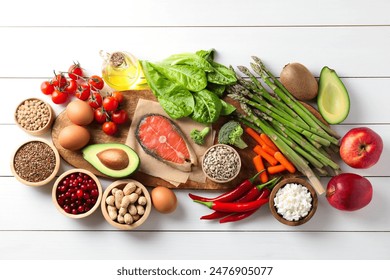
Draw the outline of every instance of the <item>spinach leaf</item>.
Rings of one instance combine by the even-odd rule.
[[[235,111],[236,109],[236,107],[225,101],[221,99],[222,108],[220,114],[220,115],[225,116],[229,115]]]
[[[209,49],[211,50],[200,50],[196,52],[196,56],[197,55],[207,60],[208,61],[213,61],[214,59],[214,52],[215,50],[213,49]]]
[[[187,65],[202,69],[203,71],[208,72],[212,72],[213,68],[207,60],[195,54],[191,53],[182,53],[180,54],[176,54],[172,55],[161,62],[162,64],[175,65]]]
[[[234,72],[225,66],[216,62],[212,61],[210,63],[213,67],[214,71],[212,72],[207,73],[207,79],[209,82],[221,85],[229,85],[233,84],[237,82],[236,76]]]
[[[207,51],[203,50],[197,51],[196,54],[197,55],[207,60],[211,65],[214,71],[207,73],[207,78],[210,83],[212,83],[222,85],[230,85],[236,83],[237,81],[235,73],[230,69],[225,66],[214,61],[213,62],[215,49],[212,49]]]
[[[220,99],[212,92],[205,89],[201,91],[193,93],[194,98],[195,102],[194,111],[192,114],[192,119],[198,122],[208,124],[212,123],[218,120],[222,108],[222,104]]]
[[[206,89],[207,89],[215,93],[217,96],[222,97],[224,92],[225,92],[226,86],[224,85],[220,85],[212,83],[209,82],[207,85]]]
[[[155,69],[167,78],[173,82],[175,82],[187,89],[191,91],[199,91],[203,89],[207,86],[207,82],[206,73],[202,69],[196,68],[192,66],[186,65],[179,65],[157,64],[151,64]]]
[[[148,84],[157,98],[160,104],[170,117],[177,119],[178,118],[189,116],[193,112],[194,108],[194,99],[190,91],[164,77],[161,73],[156,70],[152,63],[145,61],[140,61]]]
[[[172,118],[176,119],[188,116],[193,112],[194,108],[194,98],[191,93],[187,90],[179,86],[177,86],[171,91],[163,95],[158,97],[158,101],[166,113]]]

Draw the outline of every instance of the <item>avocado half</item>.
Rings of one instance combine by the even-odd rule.
[[[350,101],[348,92],[346,88],[340,79],[335,71],[326,66],[322,68],[319,81],[319,87],[317,101],[318,109],[323,118],[330,124],[336,124],[340,123],[346,119],[349,113],[350,109]]]
[[[128,177],[137,170],[140,164],[140,159],[136,152],[128,146],[123,144],[115,143],[106,143],[102,144],[93,144],[89,145],[82,150],[83,155],[84,159],[94,166],[97,170],[106,175],[110,177],[117,178],[121,178]]]

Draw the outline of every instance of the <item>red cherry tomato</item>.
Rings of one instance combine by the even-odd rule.
[[[76,91],[78,87],[78,85],[76,81],[72,79],[70,79],[67,81],[67,85],[65,86],[64,91],[68,93],[69,94],[75,94]]]
[[[90,86],[87,84],[81,84],[83,85],[79,85],[76,92],[75,96],[81,100],[86,101],[90,96]]]
[[[92,93],[89,98],[88,102],[91,107],[95,109],[101,107],[102,105],[102,97],[100,93],[96,92],[92,92]]]
[[[112,121],[117,124],[122,124],[126,122],[128,116],[126,111],[122,109],[117,111],[116,111],[112,113],[111,118]]]
[[[117,103],[122,103],[123,101],[123,94],[120,92],[116,91],[112,93],[112,96],[119,102]]]
[[[56,89],[52,94],[52,101],[56,104],[62,104],[66,102],[68,97],[68,95],[67,93]]]
[[[99,90],[103,89],[104,85],[104,81],[103,80],[100,76],[94,75],[88,79],[88,85],[89,83],[91,87],[97,90]]]
[[[67,84],[67,80],[65,76],[61,73],[60,74],[56,74],[53,79],[52,82],[52,84],[56,87],[62,88],[63,87]]]
[[[94,112],[94,118],[96,122],[102,124],[106,122],[107,120],[107,115],[105,111],[102,107],[95,109]]]
[[[43,94],[48,95],[52,94],[54,92],[54,88],[55,89],[53,84],[49,81],[46,81],[42,82],[41,86],[41,90]]]
[[[83,72],[82,68],[81,68],[79,63],[75,63],[69,67],[68,74],[69,78],[76,81],[81,77],[83,76]]]
[[[115,111],[118,107],[119,103],[118,102],[115,98],[111,96],[108,96],[104,98],[103,102],[103,106],[106,111]]]
[[[107,134],[108,135],[113,135],[117,132],[118,128],[117,130],[117,126],[114,122],[110,121],[105,122],[102,126],[102,128],[103,132]]]

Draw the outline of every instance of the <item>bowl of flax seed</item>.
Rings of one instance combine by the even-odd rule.
[[[24,143],[17,148],[11,160],[11,171],[17,180],[26,185],[36,187],[46,185],[56,176],[60,166],[60,156],[57,149],[52,144],[45,140],[41,139],[35,139]]]

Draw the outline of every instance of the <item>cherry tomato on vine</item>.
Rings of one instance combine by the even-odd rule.
[[[69,78],[76,81],[81,77],[83,76],[83,72],[82,68],[81,68],[79,63],[75,63],[69,67],[68,74]]]
[[[68,94],[66,92],[56,89],[52,94],[52,101],[56,104],[62,104],[66,102],[68,97]]]
[[[81,84],[83,85],[79,85],[76,92],[75,96],[81,100],[86,101],[90,96],[90,86],[87,84]]]
[[[94,118],[96,122],[102,124],[106,122],[107,120],[107,115],[105,111],[102,107],[95,109],[94,112]]]
[[[88,102],[91,107],[95,109],[101,107],[102,105],[102,97],[100,93],[96,92],[92,92],[89,97]]]
[[[61,73],[59,74],[55,74],[55,75],[52,81],[52,84],[56,87],[62,88],[63,87],[66,85],[67,81],[66,77]]]
[[[119,102],[117,103],[122,103],[123,101],[123,95],[122,93],[118,91],[114,91],[112,94],[112,96]]]
[[[90,84],[92,88],[99,90],[103,89],[104,85],[104,81],[103,80],[100,76],[94,75],[92,76],[88,79],[88,84]]]
[[[119,103],[118,102],[115,98],[111,96],[108,96],[103,99],[103,106],[106,111],[115,111],[118,107]]]
[[[75,94],[78,87],[78,85],[76,81],[71,79],[70,78],[67,82],[66,87],[65,85],[64,91],[68,93],[69,94]]]
[[[53,84],[49,81],[44,81],[43,83],[42,81],[41,87],[40,87],[43,94],[48,95],[52,94],[54,92],[54,88],[55,89]]]
[[[128,116],[126,111],[122,109],[120,110],[114,111],[111,115],[111,119],[114,123],[118,124],[122,124],[126,122]]]
[[[113,135],[117,132],[118,128],[117,130],[117,126],[114,122],[110,121],[105,122],[102,126],[102,128],[103,132],[107,134],[108,135]]]

